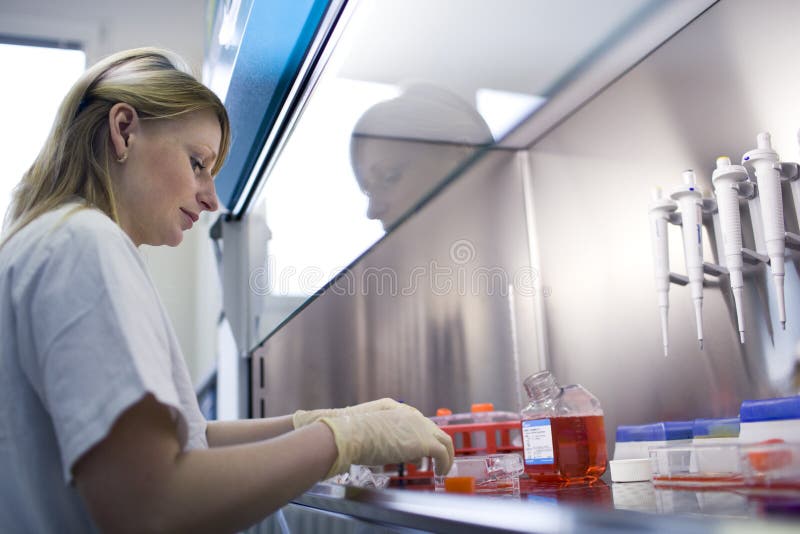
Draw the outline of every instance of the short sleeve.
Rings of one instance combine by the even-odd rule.
[[[149,393],[170,409],[176,422],[181,448],[187,441],[187,423],[180,410],[179,396],[173,379],[170,358],[169,335],[156,293],[135,247],[115,224],[101,214],[81,215],[84,221],[58,233],[49,243],[46,258],[26,282],[26,290],[16,308],[28,311],[22,315],[29,323],[34,346],[24,362],[23,367],[51,417],[59,446],[65,479],[71,481],[71,468],[78,459],[107,435],[116,420],[126,409]]]

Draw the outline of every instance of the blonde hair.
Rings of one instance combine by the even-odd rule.
[[[211,172],[217,174],[228,152],[230,141],[230,127],[226,110],[217,96],[194,77],[185,62],[176,54],[158,48],[138,48],[117,53],[102,60],[87,70],[72,87],[60,105],[53,126],[43,147],[34,162],[15,189],[7,216],[7,234],[0,242],[0,247],[13,235],[37,217],[77,198],[102,211],[119,223],[113,185],[110,173],[110,148],[108,118],[111,107],[119,102],[131,105],[142,119],[170,119],[200,110],[211,110],[218,116],[222,133],[218,156]]]

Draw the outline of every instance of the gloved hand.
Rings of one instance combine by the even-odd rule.
[[[319,420],[329,426],[333,432],[338,452],[338,456],[326,478],[347,471],[351,464],[367,465],[378,465],[414,461],[428,455],[436,459],[437,474],[447,474],[453,462],[454,450],[451,438],[417,410],[407,405],[401,405],[397,408],[343,417],[325,417]]]
[[[403,405],[390,398],[383,398],[381,399],[372,401],[345,408],[333,409],[324,409],[307,411],[299,410],[294,413],[292,418],[293,424],[295,430],[307,425],[315,422],[324,417],[340,417],[367,413],[393,409]]]

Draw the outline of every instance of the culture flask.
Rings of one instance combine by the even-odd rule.
[[[521,412],[521,425],[525,471],[530,478],[543,482],[591,482],[605,473],[607,462],[607,448],[604,427],[603,411],[597,398],[580,385],[560,386],[550,371],[543,371],[527,377],[523,384],[531,402]]]

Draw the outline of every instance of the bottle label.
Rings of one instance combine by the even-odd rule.
[[[538,465],[555,464],[552,436],[551,421],[547,419],[526,420],[522,421],[522,433],[525,465]]]

